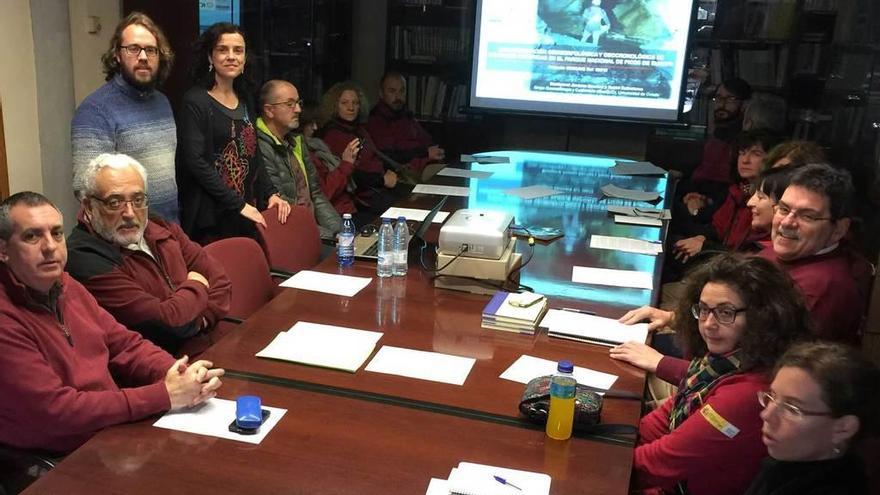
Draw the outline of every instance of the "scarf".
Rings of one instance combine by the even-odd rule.
[[[678,393],[675,395],[672,409],[670,413],[669,424],[670,431],[678,427],[695,411],[702,407],[704,398],[720,380],[739,371],[741,364],[739,357],[740,351],[738,349],[726,355],[714,355],[707,353],[701,358],[695,358],[690,362],[686,376],[680,384]]]

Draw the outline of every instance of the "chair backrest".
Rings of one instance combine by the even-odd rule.
[[[269,274],[269,268],[262,250],[254,239],[239,237],[234,237],[216,241],[205,246],[203,250],[224,268],[231,283],[232,296],[228,316],[236,318],[245,319],[272,299],[276,292],[275,285]]]
[[[313,213],[307,208],[300,206],[293,206],[285,224],[281,224],[278,220],[276,208],[261,212],[267,224],[267,229],[258,228],[258,240],[265,253],[271,269],[292,273],[312,267],[317,264],[320,255],[321,243],[318,227]]]

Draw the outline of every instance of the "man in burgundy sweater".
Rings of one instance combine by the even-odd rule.
[[[380,81],[380,92],[378,101],[371,111],[366,127],[377,148],[397,162],[409,166],[414,172],[421,173],[427,164],[442,161],[445,157],[445,151],[433,143],[432,137],[427,133],[406,108],[406,81],[399,72],[387,72]]]
[[[67,256],[62,215],[48,199],[37,193],[21,191],[0,203],[0,370],[0,444],[20,448],[63,453],[73,450],[102,428],[147,417],[162,412],[194,406],[215,396],[223,371],[206,361],[189,362],[187,356],[176,361],[169,354],[117,323],[84,288],[64,271]]]

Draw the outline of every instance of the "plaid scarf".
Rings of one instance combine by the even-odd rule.
[[[674,399],[674,403],[670,415],[669,429],[673,430],[683,423],[691,414],[703,406],[703,399],[719,380],[727,376],[738,372],[741,365],[739,357],[739,348],[726,355],[713,355],[708,353],[701,358],[695,358],[690,362],[686,376],[679,386],[679,390]]]

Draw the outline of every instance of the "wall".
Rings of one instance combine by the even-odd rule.
[[[0,18],[0,46],[4,47],[0,52],[0,98],[2,102],[10,191],[33,190],[42,191],[40,144],[38,133],[37,98],[33,37],[31,27],[31,14],[28,0],[5,0],[3,8],[3,14]]]
[[[378,80],[382,75],[384,71],[387,10],[387,0],[354,0],[353,4],[352,35],[352,79],[358,82],[363,86],[370,104],[375,104],[379,88]]]
[[[73,76],[75,101],[77,105],[89,94],[105,82],[100,59],[101,55],[107,50],[116,25],[121,16],[120,0],[69,0],[70,34],[70,44],[72,52],[72,59],[77,62],[73,65]],[[90,16],[97,16],[102,28],[98,33],[92,34],[88,32]]]

